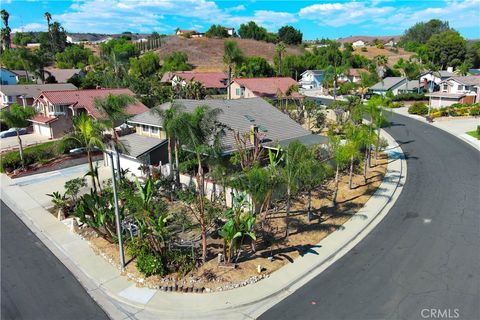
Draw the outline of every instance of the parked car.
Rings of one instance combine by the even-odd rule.
[[[3,138],[15,136],[17,135],[16,130],[16,128],[11,128],[5,131],[0,132],[0,138]],[[27,129],[25,128],[20,128],[19,130],[19,134],[22,135],[27,133]]]

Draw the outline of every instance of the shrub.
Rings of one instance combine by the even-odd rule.
[[[480,135],[480,125],[477,125],[477,127],[476,132],[479,137]]]
[[[470,110],[469,115],[472,116],[479,116],[480,114],[480,106],[476,106],[478,107],[472,107]]]
[[[53,158],[59,155],[57,143],[53,141],[40,144],[35,146],[24,148],[24,161],[26,166],[33,164],[37,162],[44,163]],[[13,170],[20,168],[21,164],[19,152],[18,149],[14,151],[8,152],[2,155],[0,165],[0,172],[5,172],[6,169]]]
[[[136,264],[138,271],[146,276],[157,275],[162,275],[166,274],[164,266],[161,257],[155,254],[148,252],[140,252],[137,256]]]
[[[391,102],[389,105],[390,108],[399,108],[404,107],[404,104],[401,102]]]
[[[428,108],[425,103],[421,102],[416,102],[410,106],[408,110],[408,113],[412,114],[421,115],[426,115],[428,112]]]
[[[426,100],[426,98],[424,94],[423,93],[405,92],[407,93],[401,93],[392,98],[393,101],[419,101]]]

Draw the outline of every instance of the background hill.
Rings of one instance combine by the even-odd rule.
[[[236,41],[246,56],[259,56],[264,58],[272,64],[275,53],[275,44],[255,40],[234,38],[226,39],[200,38],[186,38],[175,36],[162,37],[162,46],[156,50],[161,59],[172,52],[179,51],[186,53],[188,56],[188,62],[193,65],[195,69],[206,71],[220,71],[224,70],[223,58],[224,44],[224,40],[231,40]],[[303,49],[295,47],[287,47],[286,55],[302,55]]]

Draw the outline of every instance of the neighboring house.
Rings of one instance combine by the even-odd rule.
[[[400,93],[411,92],[418,92],[421,87],[418,80],[409,80],[408,83],[406,77],[388,77],[369,88],[369,92],[380,95],[386,95],[387,92],[390,91],[395,95]]]
[[[22,85],[18,84],[16,85],[5,85],[0,87],[0,110],[7,107],[14,103],[16,103],[22,106],[32,106],[35,98],[43,91],[54,90],[75,90],[78,88],[72,84],[26,84]]]
[[[10,70],[13,72],[16,74],[17,74],[17,84],[20,80],[27,81],[37,82],[38,78],[34,73],[26,70]]]
[[[480,75],[480,69],[469,69],[468,72],[468,74],[473,75]]]
[[[67,83],[69,79],[75,76],[85,77],[85,72],[81,69],[67,69],[49,68],[45,68],[44,71],[44,77],[46,80],[49,76],[53,76],[57,82],[58,83]],[[41,80],[37,80],[37,82],[39,81]]]
[[[396,42],[392,39],[388,41],[389,42],[384,43],[384,47],[394,47],[396,46]]]
[[[179,85],[184,86],[189,82],[193,80],[199,82],[207,89],[216,89],[222,92],[226,92],[226,85],[228,81],[228,76],[223,72],[208,72],[186,71],[178,71],[171,74],[170,83],[171,81],[173,88]],[[162,82],[164,79],[162,76]]]
[[[288,77],[270,77],[266,78],[234,78],[230,87],[232,99],[248,98],[259,97],[278,98],[278,97],[286,94],[290,87],[299,85],[294,79]],[[298,98],[303,97],[297,92],[293,92],[290,97]]]
[[[194,100],[177,99],[172,102],[183,106],[186,112],[193,112],[196,107],[207,105],[211,108],[223,111],[218,116],[218,121],[227,127],[226,133],[221,142],[224,156],[228,156],[236,151],[234,132],[245,133],[252,133],[250,141],[247,141],[247,148],[253,148],[258,142],[262,147],[276,149],[279,145],[284,148],[292,141],[297,139],[305,145],[324,144],[328,142],[328,137],[312,134],[285,114],[261,98],[253,98],[249,99],[227,100],[216,99]],[[136,133],[121,137],[131,144],[135,144],[134,153],[126,154],[121,156],[121,167],[135,173],[140,173],[139,167],[143,165],[156,165],[168,163],[168,150],[167,137],[162,126],[162,119],[158,114],[148,111],[128,119],[128,124],[136,127]],[[172,101],[157,107],[164,110],[171,107]],[[254,139],[253,132],[257,132],[260,139]]]
[[[456,76],[440,82],[440,90],[436,92],[432,92],[428,94],[429,98],[429,105],[434,108],[446,107],[456,103],[471,104],[480,102],[480,76]]]
[[[177,29],[176,31],[176,35],[179,36],[185,36],[185,37],[189,36],[193,38],[200,38],[205,36],[205,33],[201,33],[195,30],[189,30]]]
[[[8,69],[1,67],[0,70],[0,84],[3,85],[13,85],[17,84],[18,80],[18,77],[16,73]]]
[[[229,36],[234,36],[235,34],[235,28],[231,27],[227,27],[226,30],[227,28],[227,32]]]
[[[34,106],[38,114],[31,120],[34,126],[34,132],[52,138],[59,138],[72,129],[73,125],[72,118],[81,113],[86,113],[90,116],[96,119],[103,119],[102,115],[94,106],[94,102],[95,98],[106,98],[109,94],[116,95],[124,95],[135,96],[129,89],[91,89],[89,90],[75,90],[45,91],[41,92],[34,101]],[[126,107],[125,112],[130,115],[134,115],[142,113],[149,109],[139,101]]]
[[[453,68],[448,68],[448,70],[434,71],[429,71],[425,72],[420,75],[420,82],[424,91],[432,92],[440,90],[439,89],[439,83],[451,77],[453,77],[457,75],[453,72]]]
[[[361,68],[351,68],[345,73],[340,74],[337,79],[338,82],[341,83],[351,82],[356,83],[360,82],[362,73],[368,73],[367,69]]]
[[[365,47],[366,45],[366,43],[362,40],[356,40],[358,41],[354,41],[352,44],[353,49],[354,48],[358,48]]]
[[[322,83],[325,77],[325,72],[321,70],[307,70],[300,74],[301,78],[299,82],[300,87],[304,89],[318,89],[322,88]]]

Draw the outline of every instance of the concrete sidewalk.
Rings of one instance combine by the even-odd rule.
[[[2,198],[33,231],[41,234],[47,245],[84,285],[92,296],[114,320],[128,318],[135,319],[244,319],[255,318],[283,299],[322,272],[356,245],[384,218],[400,194],[406,178],[406,163],[401,149],[391,136],[382,132],[389,143],[387,151],[390,160],[384,180],[376,192],[359,212],[343,225],[343,229],[334,232],[320,242],[313,251],[276,271],[267,278],[251,285],[227,291],[201,294],[165,292],[146,288],[138,288],[135,283],[131,282],[117,269],[100,256],[96,255],[88,244],[45,210],[32,195],[6,176],[1,174]]]
[[[432,123],[427,122],[424,116],[414,115],[408,113],[408,107],[401,107],[403,108],[386,109],[401,115],[406,116],[431,125],[436,127],[449,133],[464,141],[480,151],[480,140],[477,139],[465,133],[471,131],[475,131],[478,125],[480,125],[480,119],[476,118],[440,118],[434,119],[434,122]]]

